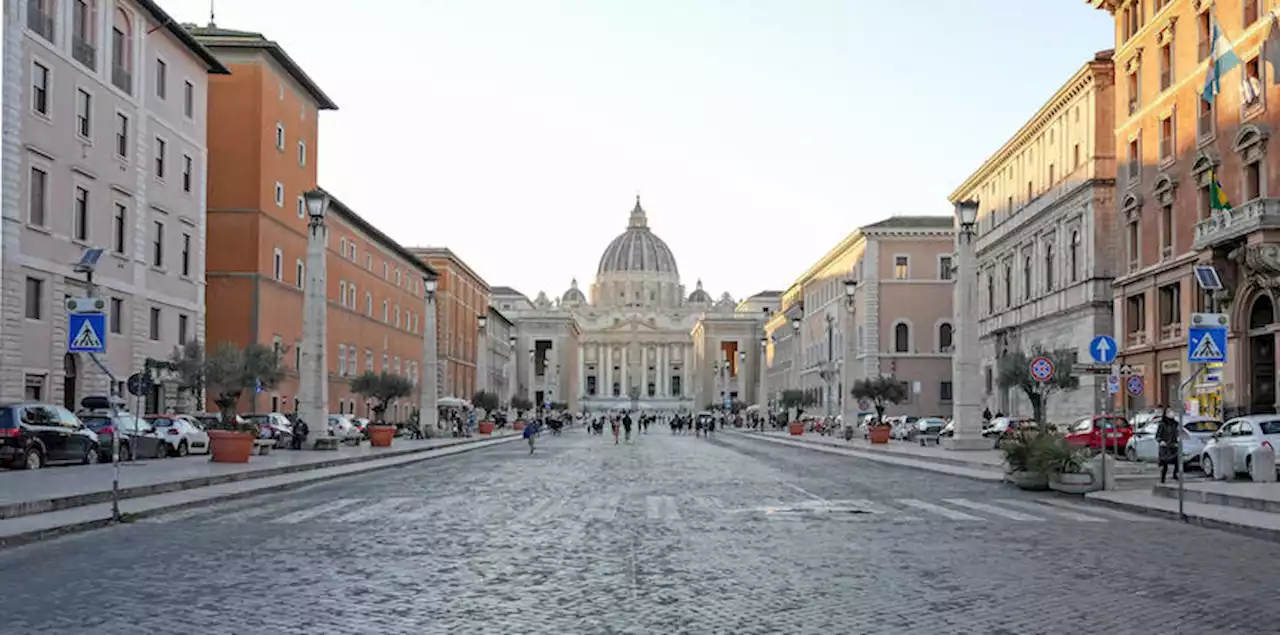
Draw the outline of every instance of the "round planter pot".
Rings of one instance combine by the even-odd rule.
[[[478,425],[478,430],[479,434],[486,435],[491,435],[494,429],[494,421],[481,421]]]
[[[793,422],[789,424],[789,432],[791,435],[798,436],[802,435],[804,431],[804,424],[799,422]]]
[[[869,429],[869,439],[872,444],[887,444],[890,437],[891,428],[886,426],[876,426]]]
[[[1023,490],[1042,491],[1048,489],[1048,477],[1040,473],[1024,471],[1015,471],[1008,474],[1009,480],[1018,487]]]
[[[1083,494],[1092,491],[1096,489],[1092,475],[1088,473],[1056,473],[1051,475],[1048,480],[1048,487],[1053,490],[1063,493],[1072,494]]]
[[[396,426],[386,425],[369,425],[366,430],[372,447],[390,447],[394,438],[396,430]]]
[[[254,448],[255,435],[245,432],[237,432],[221,430],[209,430],[208,434],[211,454],[211,461],[227,463],[247,463]]]
[[[513,430],[518,431],[523,430],[526,425],[526,421],[522,419],[517,419],[513,424]]]

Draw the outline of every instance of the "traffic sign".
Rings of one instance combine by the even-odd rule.
[[[131,395],[138,396],[144,395],[151,387],[151,378],[141,373],[134,373],[127,379],[126,386],[128,391]]]
[[[1038,356],[1031,361],[1030,370],[1033,379],[1040,382],[1046,382],[1050,380],[1054,373],[1054,367],[1053,363],[1048,357]]]
[[[1107,380],[1107,392],[1110,394],[1117,394],[1120,390],[1120,386],[1119,377],[1116,375],[1108,375]]]
[[[1118,350],[1114,339],[1105,335],[1097,335],[1092,340],[1090,346],[1090,351],[1095,362],[1102,364],[1108,364],[1115,360]]]
[[[872,406],[871,402],[865,398],[861,398],[858,402],[859,407],[860,411],[869,411]]]
[[[1193,326],[1188,329],[1188,362],[1193,363],[1205,363],[1226,362],[1226,354],[1227,328],[1218,326]]]
[[[1073,365],[1072,372],[1077,375],[1084,374],[1103,375],[1112,374],[1113,366],[1102,364],[1080,364],[1078,363]]]
[[[1142,394],[1144,387],[1144,381],[1141,375],[1130,375],[1126,382],[1126,389],[1130,395],[1137,396]]]
[[[95,313],[70,313],[68,324],[68,353],[101,353],[106,351],[105,333],[106,329],[106,315],[100,312]]]
[[[725,397],[723,404],[724,409],[731,409],[732,405],[732,402],[730,397]]]

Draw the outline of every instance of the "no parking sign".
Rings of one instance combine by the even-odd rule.
[[[1054,364],[1048,357],[1038,356],[1031,361],[1030,366],[1030,372],[1033,378],[1039,382],[1047,382],[1053,377],[1054,371]]]

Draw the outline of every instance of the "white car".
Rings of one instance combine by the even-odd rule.
[[[1202,416],[1184,416],[1183,421],[1183,431],[1180,435],[1181,439],[1181,449],[1184,466],[1191,466],[1198,463],[1205,446],[1222,424],[1218,419]],[[1126,443],[1125,455],[1129,461],[1158,462],[1158,443],[1155,436],[1160,422],[1156,420],[1149,420],[1136,430]]]
[[[167,443],[169,454],[181,457],[191,454],[207,454],[210,450],[208,434],[194,417],[187,415],[147,415],[144,419],[155,428],[157,434]]]
[[[338,438],[342,442],[358,444],[362,440],[363,435],[350,416],[345,414],[329,414],[329,428],[330,434]]]
[[[1266,414],[1262,415],[1250,415],[1230,420],[1216,432],[1200,454],[1201,469],[1205,476],[1212,477],[1216,470],[1224,470],[1226,466],[1214,466],[1208,450],[1216,444],[1228,444],[1234,446],[1234,464],[1231,468],[1232,473],[1248,472],[1254,451],[1266,444],[1274,448],[1280,444],[1280,415]],[[1280,461],[1280,453],[1276,454]]]

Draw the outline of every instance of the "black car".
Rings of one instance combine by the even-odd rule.
[[[68,410],[51,404],[26,403],[0,406],[0,464],[29,469],[37,469],[47,464],[57,462],[98,463],[100,456],[97,435]]]
[[[139,417],[127,412],[120,412],[114,415],[102,412],[89,412],[79,415],[86,425],[98,434],[99,442],[99,452],[104,457],[111,457],[114,434],[120,433],[120,459],[126,461],[135,459],[154,458],[166,458],[168,454],[168,444],[156,431],[153,425]]]

